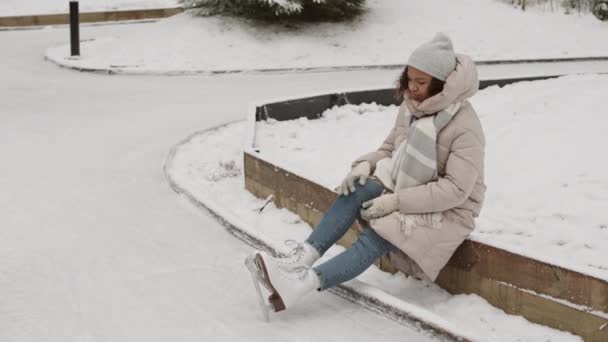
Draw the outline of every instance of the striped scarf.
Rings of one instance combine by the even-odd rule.
[[[436,114],[427,116],[417,119],[407,110],[404,103],[403,107],[404,111],[400,111],[398,115],[405,115],[404,119],[407,124],[408,134],[407,138],[393,153],[392,158],[387,158],[379,161],[374,175],[379,178],[383,185],[395,193],[400,189],[426,184],[437,179],[437,157],[436,153],[437,135],[450,121],[460,108],[462,104],[458,102],[451,105]],[[372,227],[376,226],[378,220],[389,220],[396,219],[399,223],[399,229],[406,236],[410,236],[414,227],[434,229],[440,229],[442,225],[443,213],[402,214],[398,210],[384,217],[370,221]]]
[[[405,121],[408,125],[409,134],[407,140],[399,146],[393,158],[393,167],[391,175],[395,183],[394,191],[405,188],[412,187],[428,183],[437,179],[437,159],[436,152],[437,134],[446,126],[461,107],[461,103],[457,102],[452,104],[443,110],[434,115],[427,116],[414,120],[415,117],[408,111],[405,112]]]

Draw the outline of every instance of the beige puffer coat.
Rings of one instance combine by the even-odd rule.
[[[371,222],[372,228],[384,238],[396,246],[415,262],[430,279],[434,281],[456,249],[467,237],[475,227],[474,218],[478,216],[482,207],[486,187],[484,183],[484,157],[485,139],[481,124],[475,111],[467,99],[477,92],[479,84],[475,64],[467,55],[457,55],[457,67],[448,77],[442,92],[420,103],[405,99],[401,107],[394,126],[382,145],[377,151],[365,155],[354,161],[353,166],[363,161],[368,161],[372,166],[372,173],[379,160],[392,157],[392,153],[407,137],[407,131],[403,113],[406,109],[418,117],[433,114],[444,109],[454,102],[462,102],[462,106],[445,128],[439,132],[437,139],[437,162],[438,180],[419,186],[397,190],[400,206],[399,212]]]

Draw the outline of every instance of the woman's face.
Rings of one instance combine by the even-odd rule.
[[[410,99],[420,102],[422,102],[430,97],[429,89],[432,81],[432,76],[425,73],[413,67],[409,66],[408,67],[407,75],[408,79],[408,85],[409,95]]]

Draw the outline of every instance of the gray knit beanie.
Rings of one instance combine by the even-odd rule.
[[[450,73],[456,68],[456,58],[452,43],[449,37],[442,33],[437,33],[432,40],[421,45],[410,55],[407,65],[411,66],[424,72],[442,81],[445,81]]]

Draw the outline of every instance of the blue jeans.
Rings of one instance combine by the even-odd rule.
[[[352,279],[359,275],[373,264],[377,259],[391,251],[396,251],[396,247],[381,237],[370,227],[366,226],[355,243],[349,248],[338,255],[313,269],[319,276],[321,285],[320,289],[327,289]],[[346,196],[340,195],[325,214],[306,241],[323,255],[331,246],[345,234],[355,221],[359,213],[362,203],[381,195],[383,191],[382,185],[373,180],[369,179],[363,187],[356,181],[356,191]]]

